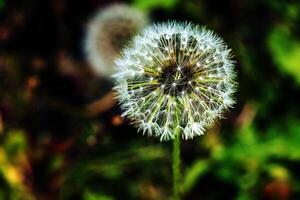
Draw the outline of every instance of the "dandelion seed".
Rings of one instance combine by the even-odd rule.
[[[131,45],[126,48],[122,57],[116,62],[118,66],[118,72],[115,76],[116,82],[116,88],[121,105],[128,117],[145,133],[159,137],[162,140],[167,140],[174,139],[174,134],[175,130],[181,130],[180,133],[183,139],[190,139],[204,134],[205,130],[215,123],[221,117],[223,112],[234,104],[232,97],[235,90],[235,76],[230,52],[223,40],[210,30],[187,23],[168,22],[147,27],[140,35],[135,37]],[[143,70],[148,73],[131,76],[130,71],[140,71]],[[141,51],[147,51],[152,58],[151,60],[142,55]],[[135,60],[136,64],[128,64],[126,61],[127,57]],[[128,101],[137,103],[136,107],[129,107]],[[139,91],[139,85],[143,85],[143,91]],[[155,81],[149,81],[149,77],[154,77]],[[144,97],[148,101],[139,101]],[[129,90],[137,91],[133,94]],[[139,116],[145,116],[142,120]],[[137,64],[142,62],[142,66]],[[152,124],[150,129],[148,124]]]

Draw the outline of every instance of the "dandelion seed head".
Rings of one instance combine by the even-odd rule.
[[[124,110],[126,116],[130,118],[137,127],[145,133],[159,137],[162,140],[167,140],[174,139],[175,130],[178,128],[183,139],[191,139],[197,136],[203,135],[206,129],[213,125],[218,119],[222,118],[224,112],[234,104],[233,96],[236,87],[234,69],[231,53],[224,41],[214,33],[206,28],[193,25],[189,23],[185,23],[167,22],[169,23],[158,24],[147,27],[142,33],[134,38],[132,44],[125,49],[121,58],[117,60],[118,71],[115,75],[116,87],[121,106]],[[144,73],[133,73],[139,71],[144,71]],[[143,90],[138,89],[143,86]],[[130,59],[130,65],[127,59]],[[135,91],[134,94],[129,91]],[[147,57],[144,56],[146,51]]]
[[[97,74],[110,76],[116,71],[116,67],[114,61],[119,55],[119,54],[132,38],[133,36],[147,25],[148,21],[148,17],[142,12],[136,9],[125,4],[114,4],[105,8],[95,15],[89,23],[87,33],[85,40],[85,52],[88,60],[92,68]],[[127,64],[131,62],[130,60],[126,60]]]

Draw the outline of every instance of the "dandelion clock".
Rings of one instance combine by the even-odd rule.
[[[234,104],[233,95],[236,86],[235,79],[234,64],[231,51],[220,37],[213,32],[205,28],[188,23],[167,22],[150,26],[134,38],[131,44],[125,48],[122,55],[116,62],[118,70],[115,75],[117,98],[120,102],[121,106],[124,111],[123,115],[131,119],[141,132],[152,136],[159,137],[161,141],[170,140],[174,140],[173,160],[174,190],[174,199],[178,199],[179,159],[179,142],[180,138],[187,140],[204,134],[206,129],[210,127],[223,116],[224,112]]]
[[[100,75],[108,76],[110,77],[115,71],[115,67],[114,60],[119,54],[122,49],[132,38],[136,33],[145,27],[148,22],[148,16],[142,12],[128,5],[124,4],[113,4],[99,11],[90,21],[87,28],[87,33],[85,39],[85,46],[84,50],[88,60],[94,72]]]

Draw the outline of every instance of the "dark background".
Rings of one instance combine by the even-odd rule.
[[[109,77],[99,77],[91,71],[83,52],[83,41],[89,19],[99,10],[113,2],[96,0],[0,0],[0,200],[20,199],[31,200],[75,199],[92,200],[131,199],[153,200],[170,199],[172,184],[171,159],[171,142],[160,143],[159,139],[143,136],[132,127],[127,120],[120,117],[121,112],[117,105],[110,106],[113,102],[108,102],[108,109],[90,115],[88,107],[94,102],[106,96],[111,90],[113,85]],[[134,0],[125,2],[149,14],[154,23],[169,20],[188,21],[209,27],[224,38],[235,55],[239,86],[236,98],[238,103],[230,111],[223,120],[201,137],[182,142],[182,185],[184,199],[192,200],[235,199],[241,200],[264,199],[300,199],[300,117],[299,95],[300,89],[300,6],[298,1],[270,0],[230,0],[226,1],[196,0],[185,1],[181,0]]]

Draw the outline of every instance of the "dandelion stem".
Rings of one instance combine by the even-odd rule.
[[[177,129],[175,133],[175,138],[173,141],[173,154],[172,152],[173,160],[173,200],[180,200],[180,180],[181,176],[180,169],[180,161],[181,163],[180,156],[180,140],[179,129]]]

